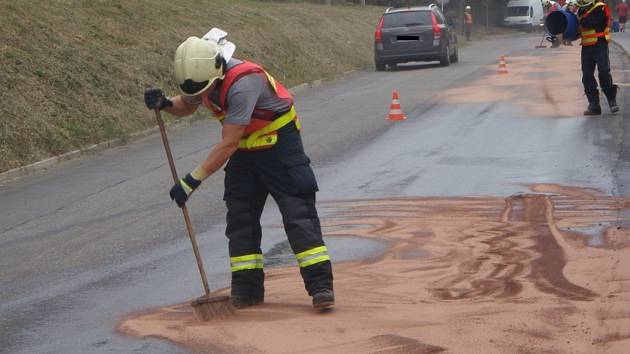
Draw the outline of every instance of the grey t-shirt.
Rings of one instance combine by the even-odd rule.
[[[239,125],[249,125],[252,114],[255,108],[270,110],[274,112],[282,113],[287,111],[290,107],[288,102],[277,97],[267,80],[266,75],[261,73],[255,73],[243,77],[234,82],[227,95],[227,105],[228,109],[223,123]],[[220,82],[213,91],[209,93],[210,100],[219,105]],[[202,98],[200,94],[196,96],[181,96],[188,102],[192,104],[198,105],[202,103]],[[243,61],[233,58],[227,64],[227,71]]]

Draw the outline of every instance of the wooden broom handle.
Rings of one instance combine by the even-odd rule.
[[[181,207],[188,233],[192,246],[206,296],[209,296],[209,290],[207,278],[200,253],[198,247],[195,235],[186,205]],[[179,183],[179,179],[176,170],[170,147],[166,133],[165,127],[161,117],[161,113],[159,109],[154,109],[155,117],[159,126],[162,140],[171,172],[175,184]]]

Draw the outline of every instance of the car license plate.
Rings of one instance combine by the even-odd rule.
[[[397,41],[420,41],[422,40],[420,36],[418,35],[398,35],[397,37]]]

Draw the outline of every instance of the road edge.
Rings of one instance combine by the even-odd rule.
[[[127,137],[117,138],[91,145],[42,160],[6,171],[0,173],[0,183],[4,184],[33,173],[49,169],[64,161],[75,159],[85,155],[100,152],[107,149],[125,145],[150,136],[159,131],[159,127],[155,126],[139,132],[134,133]],[[288,89],[293,94],[299,93],[319,86],[323,83],[323,79],[320,79],[300,84]],[[190,117],[184,117],[168,125],[167,129],[173,129],[190,124],[196,118]],[[356,70],[351,70],[345,72],[340,76],[334,79],[343,78]]]
[[[630,57],[630,51],[619,41],[612,38],[612,43],[622,49],[626,55]]]

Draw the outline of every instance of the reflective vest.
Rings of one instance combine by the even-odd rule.
[[[227,106],[227,98],[229,90],[235,82],[246,75],[257,73],[264,73],[270,86],[278,98],[282,100],[286,100],[289,104],[290,110],[280,115],[276,112],[259,108],[255,108],[252,114],[250,122],[247,126],[239,143],[239,150],[258,150],[267,149],[275,145],[278,139],[278,130],[293,121],[299,131],[301,125],[293,104],[293,97],[287,90],[260,66],[252,62],[244,61],[231,68],[226,72],[221,84],[219,94],[219,106],[212,102],[207,93],[202,94],[202,102],[208,109],[212,111],[216,119],[223,123],[225,116],[229,109]]]
[[[585,28],[580,25],[581,43],[582,46],[589,46],[596,45],[598,41],[598,38],[605,37],[606,42],[610,42],[611,38],[610,32],[612,23],[612,16],[610,8],[602,2],[598,2],[590,9],[586,13],[580,17],[580,20],[585,18],[589,16],[597,7],[603,6],[606,19],[606,26],[603,32],[596,32],[595,28]]]
[[[464,16],[465,16],[464,20],[465,24],[472,24],[473,22],[471,14],[467,13],[465,13]]]

